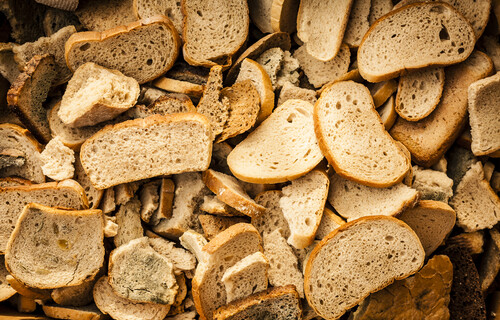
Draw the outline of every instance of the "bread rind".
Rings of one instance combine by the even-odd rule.
[[[271,8],[270,13],[270,21],[272,29],[276,32],[282,31],[291,34],[296,31],[297,15],[298,10],[299,6],[299,0],[272,0]]]
[[[88,320],[103,320],[108,317],[100,311],[93,303],[92,305],[79,307],[73,307],[54,305],[43,305],[42,308],[46,316],[57,319],[65,319]]]

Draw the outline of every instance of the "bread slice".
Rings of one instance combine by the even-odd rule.
[[[7,268],[12,275],[23,284],[35,288],[48,289],[81,284],[84,280],[91,279],[96,275],[104,260],[103,229],[104,224],[101,210],[85,210],[79,211],[67,209],[57,209],[31,203],[25,207],[8,242],[5,258]]]
[[[278,101],[277,106],[281,105],[288,100],[295,99],[303,100],[308,102],[314,105],[317,100],[315,91],[310,89],[298,87],[287,81],[283,86],[280,92]]]
[[[208,259],[209,255],[207,252],[203,251],[203,247],[208,243],[207,239],[200,234],[192,230],[188,230],[182,234],[179,238],[181,245],[192,253],[196,258],[199,263]]]
[[[485,294],[493,283],[500,270],[500,235],[498,231],[494,228],[489,230],[490,240],[488,245],[482,258],[479,270],[479,275],[482,292]]]
[[[156,98],[152,103],[147,106],[140,105],[136,105],[134,109],[130,109],[128,113],[132,112],[134,118],[144,118],[151,115],[156,114],[164,115],[168,114],[177,113],[192,112],[196,112],[196,109],[193,104],[191,100],[187,95],[178,93],[169,93]]]
[[[355,48],[359,47],[362,39],[370,27],[369,18],[370,13],[371,9],[371,0],[357,0],[359,1],[354,1],[351,10],[348,23],[347,24],[343,40],[349,47]]]
[[[338,318],[361,301],[371,293],[379,290],[391,284],[394,280],[403,279],[416,272],[422,267],[425,257],[424,251],[416,234],[404,223],[392,217],[379,216],[361,218],[346,224],[332,232],[317,245],[312,252],[306,266],[304,287],[307,301],[320,316],[329,319]],[[331,253],[350,252],[347,255]]]
[[[445,173],[433,170],[415,167],[414,172],[413,187],[419,192],[421,200],[429,200],[440,201],[448,204],[448,200],[453,196],[453,180],[449,178]]]
[[[24,154],[20,151],[15,149],[1,149],[0,152],[0,169],[3,169],[12,166],[21,167],[25,162]]]
[[[229,227],[235,224],[248,222],[246,218],[240,217],[231,217],[208,215],[199,215],[198,217],[201,225],[203,229],[205,237],[209,240],[213,239],[215,236]]]
[[[349,18],[350,11],[354,1],[350,0],[335,1],[331,0],[326,1],[312,0],[307,0],[300,3],[297,19],[297,34],[300,40],[304,42],[308,53],[317,59],[325,62],[333,59],[339,52]]]
[[[326,62],[320,60],[315,58],[307,52],[306,46],[304,45],[300,47],[293,53],[293,57],[297,59],[308,80],[314,87],[318,88],[331,81],[335,81],[341,76],[347,73],[350,62],[350,51],[348,45],[342,44],[337,55],[332,59]]]
[[[184,0],[182,4],[182,8],[184,16],[184,22],[183,39],[185,42],[183,48],[184,59],[191,65],[198,65],[209,67],[217,64],[230,66],[233,56],[245,42],[248,35],[249,21],[249,11],[247,2],[242,0],[220,1],[201,2],[198,0]]]
[[[219,199],[216,195],[207,195],[203,197],[203,202],[200,206],[200,210],[208,213],[220,216],[239,216],[244,215],[238,211],[225,203]]]
[[[249,13],[251,20],[258,29],[263,33],[272,33],[273,29],[271,23],[271,9],[273,2],[272,0],[248,0]]]
[[[30,41],[34,41],[44,34],[41,23],[42,18],[45,11],[46,7],[33,1],[23,2],[12,0],[2,2],[0,9],[8,21],[12,29],[12,37],[17,43],[22,43]]]
[[[83,167],[81,163],[78,153],[75,157],[74,169],[75,169],[74,179],[81,185],[85,192],[89,204],[89,208],[94,209],[98,208],[100,203],[103,196],[103,190],[98,190],[94,188],[90,180],[85,172]]]
[[[197,311],[188,311],[190,312],[185,312],[176,314],[176,315],[165,318],[165,320],[196,320],[197,313],[195,312]]]
[[[493,37],[486,35],[482,37],[481,38],[479,42],[478,40],[478,43],[484,51],[492,60],[495,67],[495,70],[500,70],[500,44],[497,40],[496,37]]]
[[[5,278],[7,282],[19,295],[29,299],[33,300],[37,299],[41,301],[46,301],[50,299],[51,295],[51,290],[47,289],[40,289],[27,286],[12,276],[12,275],[8,274]]]
[[[101,32],[92,31],[76,33],[69,38],[65,46],[65,57],[67,65],[73,72],[87,62],[93,62],[104,67],[122,72],[126,76],[134,78],[141,84],[157,78],[167,72],[173,65],[179,53],[180,40],[178,34],[169,19],[164,16],[157,16],[137,21]],[[134,52],[133,56],[125,53]],[[134,63],[126,63],[133,59]]]
[[[73,25],[77,30],[81,30],[83,27],[76,16],[73,11],[67,11],[61,10],[54,8],[48,8],[45,12],[42,23],[45,36],[49,37],[51,36],[61,29],[68,26]]]
[[[183,113],[164,116],[154,115],[144,119],[137,119],[124,122],[113,126],[109,126],[100,131],[82,145],[80,155],[82,164],[92,183],[96,189],[103,189],[123,183],[149,178],[161,175],[176,174],[181,172],[206,170],[210,163],[212,144],[211,128],[205,116],[193,113]],[[94,151],[101,148],[106,149],[111,158],[101,157],[101,153]],[[144,165],[129,167],[130,163],[134,164],[141,163]]]
[[[451,6],[447,4],[425,3],[416,3],[392,11],[374,24],[367,33],[360,45],[358,52],[358,62],[359,70],[364,79],[373,82],[377,82],[394,78],[406,70],[418,69],[429,66],[444,66],[458,63],[464,61],[473,52],[475,41],[474,29],[463,16]],[[384,42],[383,51],[380,47],[380,42]],[[408,26],[401,29],[401,25]]]
[[[29,180],[17,177],[7,177],[5,178],[0,178],[0,188],[3,188],[15,186],[29,185],[33,184]]]
[[[226,161],[232,173],[239,179],[247,182],[258,183],[277,183],[295,179],[305,174],[314,168],[323,158],[314,134],[312,116],[313,108],[311,104],[305,101],[297,100],[289,100],[274,111],[262,124],[249,134],[247,138],[237,145],[229,155]],[[259,149],[263,152],[255,152]]]
[[[471,169],[472,165],[479,161],[470,150],[462,147],[457,144],[453,146],[447,154],[448,163],[447,168],[447,174],[453,181],[453,191],[455,192],[459,184],[467,172]]]
[[[113,319],[120,320],[128,320],[132,319],[141,320],[163,320],[169,311],[170,307],[169,305],[165,305],[153,303],[142,303],[134,302],[116,295],[108,281],[108,277],[103,275],[96,283],[93,290],[94,301],[96,305],[102,313],[110,315]]]
[[[277,89],[278,74],[284,63],[285,55],[285,51],[279,47],[275,47],[269,49],[265,51],[254,60],[266,71],[270,79],[274,91]]]
[[[24,154],[24,164],[21,166],[11,166],[0,169],[0,177],[18,176],[29,180],[35,183],[41,183],[45,182],[45,177],[41,168],[42,164],[39,154],[42,150],[41,146],[28,130],[25,129],[13,124],[0,124],[0,149],[14,149]]]
[[[272,3],[270,12],[271,24],[272,27],[275,32],[281,31],[290,34],[294,33],[296,30],[297,18],[297,14],[299,6],[300,1],[296,0],[273,0]]]
[[[158,209],[159,205],[159,188],[161,183],[161,179],[156,179],[151,181],[144,184],[139,194],[140,196],[141,207],[140,214],[141,220],[147,223],[151,222],[152,217]]]
[[[57,319],[62,319],[95,320],[103,320],[108,317],[100,311],[94,304],[92,304],[87,306],[73,307],[54,305],[43,305],[42,308],[46,316]]]
[[[185,249],[173,246],[175,243],[160,237],[154,238],[150,237],[148,240],[151,247],[157,252],[167,258],[172,264],[174,269],[173,269],[175,276],[179,275],[183,272],[194,270],[196,266],[196,261],[195,256]],[[180,284],[178,284],[180,289]]]
[[[351,81],[335,83],[322,93],[314,109],[314,122],[316,135],[322,152],[338,174],[346,178],[368,186],[377,187],[386,187],[394,185],[401,181],[409,170],[410,162],[404,155],[386,131],[375,109],[368,89],[362,85]]]
[[[93,302],[93,298],[92,291],[96,281],[98,280],[98,278],[104,274],[106,268],[103,266],[93,280],[86,281],[81,284],[82,285],[67,287],[58,288],[51,291],[50,296],[54,301],[57,305],[65,306],[80,307],[89,305]]]
[[[87,1],[82,1],[75,12],[80,22],[87,29],[93,31],[104,31],[112,28],[130,23],[138,19],[133,10],[133,0],[112,0],[104,2],[97,0],[85,0]]]
[[[470,85],[468,91],[468,103],[469,121],[471,128],[472,141],[471,146],[472,153],[477,156],[487,155],[500,150],[500,117],[495,107],[499,97],[500,79],[500,72],[495,75],[475,82]]]
[[[141,19],[152,17],[156,15],[163,15],[169,18],[174,26],[179,35],[181,36],[183,31],[183,14],[181,8],[181,2],[173,0],[164,0],[155,2],[151,2],[143,0],[133,0],[133,6],[134,12],[137,17]]]
[[[391,79],[391,80],[381,82],[370,85],[369,83],[368,87],[372,96],[375,108],[379,108],[381,106],[395,93],[398,88],[398,85],[396,81]]]
[[[17,63],[14,59],[13,47],[17,46],[12,43],[0,43],[0,74],[10,83],[14,82],[21,72]]]
[[[119,210],[116,213],[116,222],[118,226],[117,233],[114,237],[114,243],[116,247],[129,243],[132,240],[143,237],[144,230],[141,224],[140,214],[141,202],[135,198],[120,206]]]
[[[300,77],[299,70],[300,66],[298,60],[293,57],[289,51],[284,51],[283,59],[280,67],[277,74],[277,78],[276,82],[275,89],[281,90],[284,84],[289,82],[293,84],[298,86],[300,82]]]
[[[490,74],[493,69],[493,65],[490,59],[483,53],[476,51],[464,62],[455,66],[450,67],[445,70],[445,77],[446,81],[440,103],[432,113],[423,120],[416,122],[410,122],[400,118],[396,122],[390,132],[393,138],[404,144],[412,154],[412,160],[416,163],[425,167],[431,166],[437,162],[450,147],[453,142],[458,136],[465,125],[467,118],[467,90],[470,84]]]
[[[265,291],[250,296],[221,307],[214,312],[214,320],[220,320],[256,319],[264,319],[267,317],[278,320],[302,319],[300,299],[294,287],[291,285],[288,286],[278,287],[271,288]]]
[[[7,282],[6,277],[10,275],[5,266],[5,259],[4,255],[1,255],[0,258],[0,301],[4,301],[15,295],[18,292]]]
[[[321,221],[316,232],[315,239],[320,240],[327,236],[327,235],[333,231],[346,223],[342,218],[329,208],[325,207],[323,213]]]
[[[259,231],[261,235],[270,233],[279,228],[281,233],[287,239],[290,235],[290,229],[287,221],[284,216],[282,208],[280,206],[280,200],[283,194],[280,190],[270,190],[259,193],[254,200],[260,205],[266,208],[266,212],[259,217],[253,218],[251,222]]]
[[[394,124],[398,116],[398,115],[395,110],[395,100],[394,96],[391,96],[381,107],[377,109],[377,113],[378,112],[382,122],[386,131],[390,130]]]
[[[368,20],[369,20],[370,26],[377,20],[389,12],[393,9],[393,5],[392,0],[371,0],[371,5],[370,12]]]
[[[481,231],[472,232],[468,233],[464,232],[450,238],[446,239],[446,246],[460,246],[464,247],[468,250],[470,255],[476,256],[484,252],[484,249],[483,249],[485,241],[484,233],[481,229]]]
[[[7,102],[9,107],[18,116],[21,121],[41,142],[46,143],[51,139],[50,131],[45,110],[42,105],[46,98],[52,84],[56,76],[55,62],[53,56],[47,55],[39,56],[37,55],[30,60],[26,66],[25,71],[20,74],[7,93]]]
[[[60,139],[56,137],[48,142],[40,156],[43,164],[42,169],[43,173],[48,177],[54,180],[59,181],[72,178],[75,170],[73,164],[75,160],[74,151],[64,145]]]
[[[158,77],[153,83],[154,86],[161,89],[169,92],[185,94],[192,97],[199,98],[203,95],[204,89],[204,85],[188,82],[189,81],[178,80],[166,77]]]

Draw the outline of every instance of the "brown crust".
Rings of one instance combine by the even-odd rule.
[[[372,94],[373,101],[376,109],[383,105],[383,103],[387,101],[398,88],[398,84],[395,80],[391,79],[383,83],[381,87]]]
[[[290,29],[286,29],[284,28],[287,23],[282,23],[283,15],[283,8],[289,8],[289,11],[293,12],[298,13],[298,9],[300,1],[298,0],[273,0],[271,5],[270,16],[271,25],[272,29],[276,32],[282,31],[292,35],[296,30],[297,16],[295,15],[293,23],[294,23],[294,27]]]
[[[185,81],[178,80],[165,77],[160,77],[153,82],[153,85],[158,88],[171,92],[181,93],[189,95],[195,97],[200,98],[202,95],[204,90],[204,86]]]
[[[42,152],[42,145],[35,138],[31,133],[30,131],[17,125],[9,123],[3,123],[5,124],[0,124],[0,128],[7,128],[14,131],[23,136],[34,145],[38,152]]]
[[[175,96],[172,94],[167,94],[158,98],[152,103],[147,107],[149,109],[157,107],[155,106],[169,100],[178,100],[182,102],[188,110],[188,112],[196,112],[196,109],[190,98],[185,95],[177,94],[179,95]]]
[[[270,77],[261,65],[255,61],[249,58],[245,59],[261,72],[262,78],[262,82],[264,86],[265,92],[265,98],[260,101],[260,106],[261,105],[256,122],[256,126],[263,121],[272,113],[274,106],[275,100],[275,96]],[[259,96],[260,98],[260,93]]]
[[[74,73],[75,69],[71,64],[69,60],[69,55],[72,50],[74,45],[86,42],[101,42],[120,35],[128,33],[139,28],[155,24],[163,24],[166,28],[170,30],[173,36],[174,42],[173,52],[171,54],[175,57],[170,64],[153,76],[139,83],[141,84],[153,80],[167,72],[172,67],[175,62],[176,58],[179,54],[180,50],[181,41],[177,32],[171,21],[166,17],[162,15],[157,15],[152,17],[139,20],[123,26],[119,26],[102,32],[92,31],[79,32],[70,36],[65,45],[65,57],[66,63],[69,69]]]
[[[6,183],[10,183],[14,184],[12,186],[28,185],[32,185],[33,183],[29,180],[22,178],[13,176],[11,177],[0,178],[0,185],[2,182]]]
[[[43,305],[42,308],[46,316],[54,318],[69,317],[67,318],[82,320],[101,320],[108,319],[109,316],[100,312],[96,307],[96,311],[87,310],[83,310],[85,309],[80,310],[74,307],[67,307],[59,305]]]
[[[46,289],[42,289],[32,288],[26,286],[20,282],[11,275],[6,276],[6,280],[11,287],[18,293],[23,296],[27,298],[34,299],[47,300],[51,299],[51,291]]]

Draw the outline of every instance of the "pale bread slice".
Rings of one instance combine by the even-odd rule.
[[[248,222],[246,218],[240,217],[231,217],[208,215],[199,215],[198,217],[204,233],[205,237],[209,240],[213,239],[216,235],[233,225],[239,223],[244,223]]]
[[[103,320],[108,317],[104,314],[93,304],[86,306],[75,307],[55,305],[47,305],[43,304],[42,308],[46,316],[57,319],[82,320]]]
[[[418,191],[420,195],[420,200],[430,200],[441,201],[448,204],[448,200],[453,196],[453,180],[448,177],[445,173],[429,169],[423,169],[415,165],[414,170],[414,175],[412,187]]]
[[[444,66],[458,63],[464,61],[473,52],[475,41],[474,30],[466,19],[450,5],[443,3],[415,3],[390,12],[371,26],[360,45],[358,51],[358,67],[363,78],[371,82],[378,82],[394,78],[407,70],[418,69],[429,66]],[[379,44],[383,42],[385,46],[381,48]],[[400,25],[405,25],[404,29]]]
[[[270,233],[277,229],[282,233],[283,237],[288,238],[290,235],[290,229],[287,221],[280,206],[280,200],[283,194],[280,190],[270,190],[259,193],[254,200],[259,204],[266,208],[265,213],[256,218],[252,218],[251,222],[259,231],[261,235]]]
[[[389,131],[392,127],[397,119],[398,115],[395,109],[395,100],[394,96],[391,96],[381,107],[377,109],[377,113],[378,112],[382,122],[386,131]]]
[[[80,22],[86,29],[94,31],[103,31],[111,29],[115,27],[127,24],[137,20],[138,18],[135,14],[133,8],[133,0],[111,0],[104,2],[100,0],[87,0],[81,2],[75,12]]]
[[[381,106],[395,93],[398,88],[398,83],[394,80],[390,80],[381,82],[373,84],[374,85],[369,85],[370,93],[372,96],[375,108],[379,108]]]
[[[174,26],[179,35],[181,36],[183,31],[183,19],[184,17],[181,8],[181,2],[176,0],[165,0],[150,2],[152,1],[137,0],[133,0],[133,9],[135,14],[139,19],[148,18],[157,15],[163,15],[169,18]]]
[[[73,178],[75,170],[73,164],[75,161],[74,151],[63,144],[60,138],[56,137],[49,141],[40,155],[43,164],[42,169],[43,173],[48,177],[56,181],[60,181],[66,179]]]
[[[317,102],[316,92],[313,90],[296,86],[290,82],[286,82],[283,86],[280,92],[278,101],[277,106],[281,105],[288,100],[295,99],[303,100],[308,102],[313,105]]]
[[[354,1],[350,12],[349,20],[347,24],[343,40],[349,47],[355,48],[359,47],[362,39],[370,27],[369,18],[370,13],[371,9],[371,0],[358,0]]]
[[[203,247],[208,243],[207,239],[202,235],[192,230],[188,230],[179,237],[180,243],[183,247],[192,253],[196,258],[199,264],[207,259],[209,255],[207,252],[203,251]]]
[[[272,29],[276,32],[281,31],[290,34],[294,33],[296,30],[297,18],[297,14],[299,6],[299,0],[273,0],[271,5],[270,16]]]
[[[373,101],[367,88],[360,84],[350,81],[334,83],[327,89],[322,94],[314,108],[314,122],[316,135],[322,152],[338,174],[346,178],[368,186],[377,187],[386,187],[394,185],[403,180],[410,167],[410,161],[397,146],[395,142],[386,131],[373,105]]]
[[[204,89],[204,85],[193,83],[186,81],[174,79],[166,77],[160,77],[153,81],[153,85],[156,87],[169,92],[185,94],[196,98],[200,98],[203,94]]]
[[[358,69],[353,69],[341,76],[336,80],[331,81],[324,85],[319,89],[317,91],[317,95],[319,96],[327,89],[332,85],[337,82],[344,81],[352,81],[356,82],[361,83],[364,81],[360,74]]]
[[[227,159],[228,166],[237,178],[244,181],[254,183],[277,183],[295,179],[305,174],[314,168],[323,158],[314,134],[312,116],[313,108],[311,104],[305,101],[297,100],[288,100],[282,105],[275,109],[275,111],[241,142],[232,150]]]
[[[324,210],[321,221],[316,232],[316,236],[314,237],[318,240],[321,240],[334,230],[346,223],[342,218],[329,208],[325,207]]]
[[[286,50],[283,50],[279,47],[275,47],[269,49],[265,51],[254,60],[259,63],[266,72],[270,78],[273,90],[277,89],[278,74],[280,70],[284,64],[285,54]]]
[[[128,243],[132,240],[143,237],[144,231],[141,222],[140,213],[141,207],[141,203],[136,197],[126,203],[121,205],[115,215],[116,219],[117,229],[117,234],[114,236],[113,241],[116,247],[120,247],[120,246]]]
[[[0,301],[4,301],[15,295],[17,292],[7,281],[6,277],[10,275],[5,266],[5,259],[4,255],[0,255]]]
[[[419,270],[424,263],[425,253],[419,239],[413,230],[406,224],[395,218],[383,216],[374,216],[359,219],[346,224],[332,232],[315,247],[310,256],[306,266],[304,287],[307,300],[314,310],[322,317],[328,319],[335,319],[340,317],[348,310],[358,304],[371,293],[379,290],[389,285],[395,280],[405,278]],[[348,256],[340,253],[342,252],[349,252]]]
[[[371,0],[371,6],[370,10],[369,19],[368,19],[371,26],[376,20],[377,20],[389,12],[393,9],[393,5],[392,0]]]
[[[176,247],[174,242],[169,241],[159,236],[155,237],[151,237],[149,233],[147,233],[149,238],[149,244],[154,250],[167,258],[173,265],[174,276],[175,274],[177,279],[182,272],[191,271],[195,269],[196,265],[196,261],[195,256],[188,251],[182,248]],[[179,283],[179,290],[181,290]]]

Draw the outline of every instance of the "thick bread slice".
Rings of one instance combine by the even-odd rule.
[[[328,176],[323,171],[317,170],[313,170],[304,176],[292,181],[290,185],[286,186],[282,190],[283,195],[279,202],[281,209],[290,229],[290,235],[287,240],[289,244],[298,249],[302,249],[307,247],[313,242],[316,232],[321,220],[328,194],[329,182]]]
[[[393,5],[392,0],[371,0],[371,5],[370,12],[368,20],[369,20],[370,26],[377,20],[389,12],[393,9]]]
[[[284,216],[282,208],[280,206],[280,200],[283,194],[280,190],[269,190],[258,194],[255,199],[256,202],[266,208],[265,213],[256,218],[252,218],[251,222],[259,231],[262,236],[267,233],[271,233],[278,228],[282,234],[287,239],[290,235],[290,229],[287,221]]]
[[[316,234],[315,239],[320,240],[325,237],[334,230],[346,223],[342,218],[329,208],[325,207],[320,224],[318,227]]]
[[[73,178],[74,172],[74,168],[73,164],[75,161],[74,151],[63,144],[60,138],[56,137],[49,141],[40,155],[43,165],[42,170],[45,175],[50,178],[57,181]]]
[[[361,41],[368,30],[370,28],[369,17],[371,9],[371,0],[358,0],[353,2],[348,22],[346,28],[343,40],[349,47],[355,48],[359,47]]]
[[[203,95],[204,89],[204,85],[193,83],[183,80],[179,80],[173,79],[166,77],[158,77],[153,83],[154,86],[161,89],[169,92],[185,94],[194,97],[199,98]]]
[[[379,108],[385,102],[395,93],[398,88],[398,85],[396,81],[391,79],[391,80],[381,82],[373,84],[368,84],[368,88],[370,89],[370,93],[372,96],[375,108]]]
[[[464,61],[473,52],[475,41],[474,30],[465,18],[450,5],[443,3],[416,3],[391,12],[371,26],[360,45],[357,56],[359,70],[363,78],[371,82],[377,82],[397,77],[401,73],[407,70],[417,69],[429,66],[444,66],[458,63]],[[380,43],[385,43],[381,48]]]
[[[443,202],[430,200],[424,200],[419,202],[416,206],[403,212],[398,218],[408,224],[415,232],[419,238],[426,254],[426,256],[430,256],[443,242],[445,238],[451,231],[455,225],[456,215],[454,210],[449,206]]]
[[[280,92],[278,101],[277,106],[281,105],[288,100],[295,99],[303,100],[308,102],[314,105],[317,100],[315,91],[310,89],[298,87],[293,84],[287,81],[283,86]]]
[[[255,252],[262,252],[261,238],[257,230],[249,224],[240,223],[232,226],[220,233],[203,248],[203,252],[205,252],[209,255],[207,259],[201,261],[196,270],[195,276],[192,281],[192,293],[195,306],[202,320],[209,320],[213,319],[213,311],[226,303],[227,299],[225,290],[221,280],[226,270],[234,265],[243,258]]]
[[[46,316],[57,319],[82,320],[103,320],[107,318],[107,315],[104,314],[93,304],[86,306],[74,307],[54,305],[43,305],[42,308]]]
[[[199,215],[198,217],[201,225],[203,229],[205,237],[209,240],[213,239],[216,235],[233,225],[239,223],[244,223],[248,222],[246,218],[240,217],[231,217],[208,215]]]
[[[338,53],[340,49],[349,17],[354,0],[343,0],[339,1],[335,0],[306,0],[300,2],[297,20],[297,34],[299,38],[305,45],[309,54],[317,59],[325,62],[333,59]]]
[[[297,19],[297,14],[299,6],[299,0],[273,0],[272,2],[270,14],[271,21],[271,25],[274,31],[277,32],[281,31],[290,34],[294,33],[296,31]]]
[[[171,306],[151,303],[143,303],[133,302],[116,295],[108,281],[108,277],[103,275],[97,282],[94,287],[93,292],[94,300],[96,305],[102,313],[109,314],[114,320],[163,320],[168,313]]]
[[[75,174],[74,179],[81,185],[85,192],[89,204],[89,208],[94,209],[98,208],[102,198],[103,194],[103,190],[98,190],[94,188],[90,180],[85,172],[80,159],[79,154],[76,154],[75,157],[75,164],[74,162]]]
[[[258,29],[263,33],[272,33],[273,29],[271,23],[271,8],[274,0],[248,0],[249,13],[251,20]]]
[[[12,275],[23,284],[35,288],[48,289],[81,284],[83,281],[91,279],[95,276],[104,262],[103,228],[105,224],[101,210],[85,210],[79,211],[53,208],[31,203],[25,207],[17,222],[16,227],[9,240],[6,251],[5,259],[7,268]]]
[[[214,312],[214,319],[219,320],[234,320],[257,319],[295,320],[302,319],[302,313],[300,299],[294,287],[291,285],[287,286],[270,288],[266,291],[252,295],[246,298],[221,307]]]
[[[100,0],[86,0],[80,2],[79,6],[75,12],[80,22],[86,29],[94,31],[104,31],[112,28],[130,23],[138,19],[133,10],[133,0],[110,0],[104,2]]]
[[[7,281],[6,277],[10,275],[10,274],[7,270],[5,264],[5,259],[4,255],[1,255],[0,258],[0,301],[4,301],[15,295],[17,292]]]
[[[8,124],[0,124],[0,149],[13,149],[22,152],[25,160],[23,166],[11,166],[0,169],[0,177],[18,176],[36,183],[41,183],[45,182],[45,177],[41,168],[42,164],[39,153],[43,150],[38,141],[33,137],[29,131],[16,125],[7,123]]]
[[[422,169],[416,166],[414,169],[414,175],[412,187],[416,189],[420,194],[420,200],[430,200],[441,201],[447,204],[449,199],[453,196],[453,180],[449,178],[445,173],[429,169]]]
[[[320,316],[329,319],[336,319],[367,297],[370,293],[375,292],[391,284],[394,280],[403,279],[416,272],[422,267],[425,257],[425,253],[419,239],[413,230],[404,223],[392,217],[380,216],[363,218],[347,223],[325,237],[313,250],[306,264],[304,287],[307,301]],[[340,254],[349,251],[348,255]]]
[[[297,100],[288,100],[274,111],[262,124],[249,134],[247,138],[238,144],[228,156],[227,163],[232,173],[241,180],[254,183],[277,183],[295,179],[305,174],[314,168],[323,158],[314,133],[312,116],[313,108],[311,104],[305,101]]]
[[[101,32],[91,31],[73,34],[65,44],[65,57],[68,67],[73,71],[86,62],[93,62],[107,68],[120,71],[125,75],[134,78],[141,84],[157,78],[167,72],[173,65],[179,53],[180,42],[178,34],[169,19],[164,16],[154,16]],[[131,56],[129,52],[135,52]]]
[[[191,100],[187,95],[178,93],[167,93],[154,100],[152,103],[147,106],[140,105],[136,105],[135,108],[131,109],[128,113],[133,115],[134,118],[144,118],[151,115],[156,114],[164,115],[169,114],[175,113],[196,112],[196,109],[193,104]]]
[[[398,147],[395,142],[386,131],[374,107],[372,99],[366,86],[350,81],[334,83],[322,93],[314,109],[314,123],[316,135],[322,152],[338,174],[346,178],[368,186],[377,187],[388,187],[396,184],[401,181],[409,170],[410,162]]]
[[[381,107],[377,109],[377,113],[378,112],[382,122],[386,131],[390,130],[394,124],[398,116],[398,115],[395,110],[395,100],[394,96],[391,96]]]
[[[396,122],[390,132],[393,138],[404,144],[412,154],[412,160],[416,163],[425,167],[429,167],[436,163],[444,154],[448,150],[463,128],[467,120],[467,91],[470,84],[490,74],[494,68],[490,58],[477,50],[464,62],[455,66],[450,67],[445,70],[445,84],[440,103],[430,115],[418,122],[410,122],[400,118]]]
[[[146,18],[152,17],[156,15],[163,15],[169,18],[174,26],[179,35],[181,36],[183,31],[183,14],[181,8],[181,1],[175,0],[163,0],[157,1],[133,0],[133,9],[136,16],[141,19]]]
[[[92,183],[96,189],[105,189],[120,184],[162,175],[177,174],[183,172],[206,170],[210,163],[212,144],[211,128],[206,116],[194,113],[179,113],[165,116],[155,115],[142,119],[137,119],[106,127],[87,140],[81,147],[80,155],[82,164]],[[102,151],[110,156],[103,157]],[[139,165],[130,167],[130,163]]]
[[[232,57],[240,48],[245,42],[248,35],[249,21],[249,11],[247,1],[238,0],[222,1],[215,1],[182,0],[182,7],[184,18],[183,40],[185,41],[183,48],[184,59],[191,65],[198,65],[209,67],[217,64],[230,66]]]
[[[192,230],[188,230],[182,234],[179,238],[180,244],[194,255],[199,263],[208,259],[209,255],[207,252],[203,251],[203,247],[208,243],[207,239],[202,235]]]
[[[141,203],[136,197],[126,203],[121,205],[119,209],[116,213],[116,224],[118,225],[117,234],[115,235],[113,240],[116,247],[129,243],[132,240],[143,237],[144,231],[141,222],[140,213],[141,207]]]
[[[27,64],[23,73],[20,74],[7,93],[7,102],[9,107],[19,118],[24,125],[43,143],[47,143],[51,138],[46,112],[42,104],[45,100],[52,84],[56,76],[55,62],[53,56],[47,55],[35,55]]]

